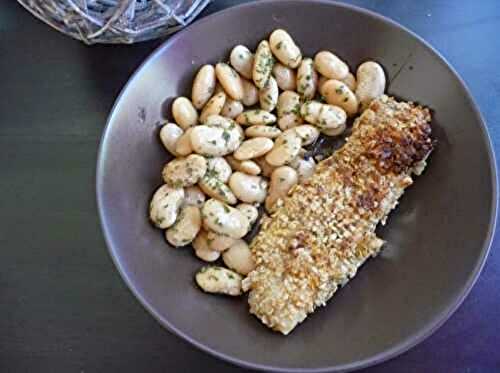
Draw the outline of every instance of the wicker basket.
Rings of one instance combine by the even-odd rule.
[[[180,29],[192,21],[211,0],[17,0],[22,5],[34,15],[52,27],[87,44],[100,43],[132,43],[151,39],[167,35]]]

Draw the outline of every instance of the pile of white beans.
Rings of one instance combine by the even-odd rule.
[[[155,192],[150,204],[150,219],[158,228],[166,229],[166,240],[175,247],[191,244],[197,257],[207,262],[214,262],[221,256],[228,269],[220,267],[207,267],[196,275],[197,283],[206,291],[236,295],[242,292],[237,285],[254,267],[250,250],[243,238],[257,222],[261,203],[270,214],[279,206],[281,198],[287,195],[296,184],[304,181],[313,174],[316,165],[313,158],[304,158],[306,151],[303,147],[313,144],[320,135],[340,136],[346,128],[346,120],[363,110],[371,101],[384,93],[386,79],[382,67],[374,61],[365,62],[358,67],[355,78],[347,64],[330,51],[320,51],[313,58],[303,57],[300,49],[286,31],[279,29],[271,33],[269,40],[261,40],[254,54],[242,44],[233,48],[228,63],[207,64],[200,68],[193,81],[191,97],[177,97],[172,104],[172,115],[175,121],[165,124],[160,131],[161,142],[175,158],[165,165],[162,174],[165,183]]]

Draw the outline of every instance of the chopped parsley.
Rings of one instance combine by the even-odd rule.
[[[174,181],[173,180],[172,184],[174,188],[180,188],[184,185],[183,184],[182,180],[179,179]]]
[[[296,104],[292,110],[292,113],[298,116],[299,114],[300,116],[300,112],[301,106],[299,102],[298,104]]]
[[[226,143],[227,144],[229,142],[230,138],[231,137],[229,132],[227,131],[223,131],[222,136],[222,137]]]

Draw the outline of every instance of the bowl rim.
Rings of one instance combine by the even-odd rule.
[[[344,8],[366,15],[405,32],[422,44],[424,48],[436,56],[438,61],[452,74],[464,91],[466,99],[470,104],[479,123],[480,131],[487,148],[489,166],[491,175],[492,197],[490,202],[491,212],[489,220],[488,231],[481,245],[481,251],[474,268],[469,277],[456,297],[441,313],[435,315],[431,321],[423,328],[391,348],[365,359],[342,365],[313,368],[287,368],[274,365],[268,365],[240,359],[205,345],[181,330],[159,314],[154,308],[141,294],[122,266],[118,251],[114,244],[108,229],[108,225],[103,207],[103,170],[105,166],[105,148],[118,105],[127,91],[147,65],[172,44],[186,33],[190,32],[192,25],[185,28],[169,38],[154,50],[133,73],[117,97],[111,110],[102,133],[98,151],[96,174],[96,196],[100,223],[110,256],[121,277],[131,292],[145,309],[165,328],[201,350],[215,357],[242,367],[260,370],[278,372],[309,372],[313,373],[328,372],[345,372],[368,367],[381,363],[402,354],[428,338],[447,321],[465,300],[478,278],[489,254],[495,232],[498,206],[498,182],[496,161],[490,136],[484,119],[469,89],[463,80],[449,62],[433,47],[426,41],[408,28],[389,18],[370,10],[353,5],[329,0],[259,0],[232,6],[213,13],[192,23],[198,27],[223,14],[234,12],[240,9],[270,4],[287,2],[293,4],[301,3],[320,4]]]

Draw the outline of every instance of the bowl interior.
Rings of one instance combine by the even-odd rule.
[[[227,10],[202,20],[172,38],[152,55],[128,83],[115,105],[102,141],[97,176],[98,201],[105,235],[113,258],[127,283],[147,309],[162,323],[196,345],[231,361],[259,368],[304,369],[345,369],[371,364],[403,351],[430,333],[455,309],[472,285],[486,256],[495,214],[495,176],[488,139],[480,117],[464,86],[443,60],[413,35],[385,19],[352,7],[319,1],[264,1]],[[404,195],[399,206],[378,234],[388,242],[382,254],[365,265],[354,279],[323,308],[314,313],[287,338],[272,332],[248,313],[246,300],[206,295],[196,287],[192,277],[202,264],[189,249],[174,249],[168,246],[161,231],[154,229],[147,220],[147,208],[152,193],[161,183],[161,168],[169,158],[158,139],[158,121],[168,118],[171,100],[180,95],[189,95],[192,78],[202,64],[226,60],[233,45],[243,44],[252,49],[274,29],[287,28],[307,57],[322,49],[332,50],[349,63],[352,71],[364,60],[373,59],[384,65],[389,81],[388,92],[401,98],[418,102],[433,109],[433,129],[438,145],[425,172]]]

